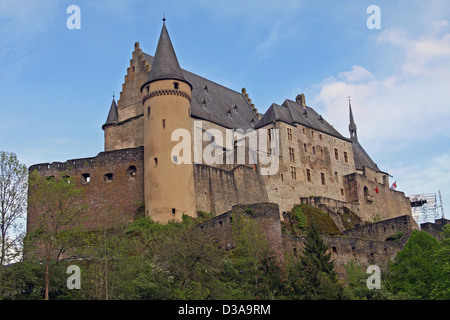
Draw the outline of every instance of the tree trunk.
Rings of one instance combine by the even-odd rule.
[[[49,285],[50,279],[49,270],[50,260],[50,256],[48,253],[46,258],[45,275],[45,300],[49,300]]]

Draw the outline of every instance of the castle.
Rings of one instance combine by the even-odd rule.
[[[287,99],[280,105],[274,103],[264,114],[259,114],[244,88],[238,92],[185,70],[181,69],[164,21],[155,56],[144,53],[136,41],[118,103],[113,98],[106,121],[103,125],[105,149],[95,157],[32,165],[30,171],[37,170],[41,175],[57,177],[63,173],[79,177],[78,183],[85,189],[84,201],[89,205],[86,223],[92,228],[107,228],[117,224],[132,221],[141,213],[164,224],[171,220],[180,221],[183,215],[196,216],[198,211],[210,212],[217,216],[230,211],[234,206],[267,203],[276,204],[280,221],[296,204],[316,201],[315,205],[331,212],[350,210],[358,215],[362,222],[393,219],[404,216],[411,216],[410,200],[403,193],[389,188],[389,174],[381,170],[358,142],[357,129],[349,102],[349,138],[342,135],[307,103],[304,95],[300,94],[293,100]],[[239,146],[250,145],[253,131],[261,140],[259,146],[246,148],[241,155]],[[275,163],[264,165],[259,161],[263,156]],[[28,217],[28,225],[33,224],[33,212]],[[189,148],[182,148],[183,143],[189,143]],[[246,161],[237,161],[240,155]],[[407,224],[415,224],[411,218]]]

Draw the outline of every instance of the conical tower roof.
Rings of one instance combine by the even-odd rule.
[[[165,22],[164,22],[157,47],[153,62],[151,68],[148,80],[142,87],[151,82],[159,80],[171,79],[178,80],[188,83],[185,79],[177,58],[171,41],[166,27]]]
[[[105,124],[101,125],[103,130],[106,126],[116,124],[119,122],[118,119],[118,110],[116,102],[114,97],[113,97],[108,116],[106,121]]]

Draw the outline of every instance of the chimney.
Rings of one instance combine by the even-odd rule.
[[[306,103],[305,96],[302,92],[302,94],[297,95],[296,100],[296,102],[302,106],[302,107],[306,109]]]

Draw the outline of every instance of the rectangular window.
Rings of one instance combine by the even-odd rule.
[[[306,171],[307,181],[311,182],[311,170],[310,169],[306,169]]]
[[[290,161],[295,162],[295,156],[294,149],[289,147],[289,155]]]
[[[166,119],[162,119],[162,127],[165,128],[166,128]]]
[[[291,128],[287,128],[287,137],[289,141],[293,141],[293,137],[292,130]]]
[[[158,164],[158,159],[156,158],[154,158],[154,165],[157,166]]]
[[[339,181],[338,174],[339,173],[335,172],[335,182],[338,183]]]
[[[339,160],[339,153],[338,149],[334,148],[334,152],[335,160]]]
[[[341,196],[344,196],[344,189],[341,188],[340,190],[341,192]]]
[[[347,163],[348,163],[348,154],[345,150],[344,152],[344,162]]]
[[[304,152],[307,152],[307,146],[308,145],[304,144]]]
[[[296,168],[293,166],[290,167],[291,171],[291,178],[294,180],[296,180]]]
[[[321,173],[321,179],[322,185],[325,185],[325,181],[326,183],[325,178],[325,174],[323,173]]]
[[[281,181],[284,181],[284,176],[285,175],[281,174]]]

